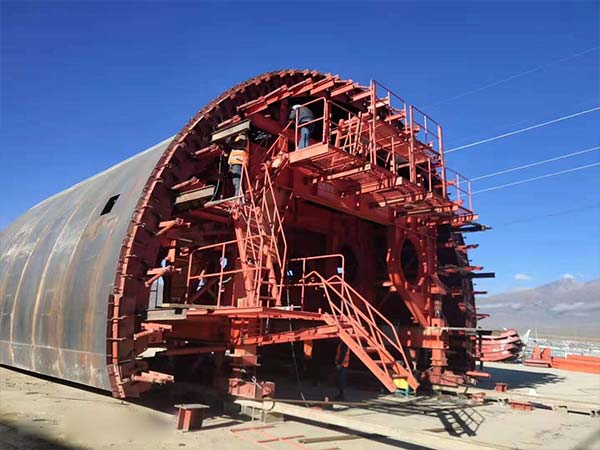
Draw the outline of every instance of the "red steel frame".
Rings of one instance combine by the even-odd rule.
[[[242,169],[240,195],[178,211],[173,209],[159,224],[151,245],[158,245],[163,265],[146,270],[145,287],[164,279],[164,306],[148,312],[135,337],[134,354],[140,356],[148,347],[162,347],[164,356],[227,352],[238,367],[257,365],[257,347],[289,342],[339,338],[390,391],[395,390],[395,378],[405,378],[414,390],[422,383],[458,384],[469,380],[474,368],[476,314],[471,275],[480,268],[469,265],[460,230],[477,218],[472,209],[470,182],[445,165],[441,125],[376,81],[365,87],[329,75],[303,79],[294,84],[281,86],[242,104],[208,129],[213,136],[249,121],[251,129],[270,136],[266,145],[255,138],[249,145],[250,163]],[[375,280],[370,278],[368,267],[355,271],[350,281],[347,255],[337,251],[289,258],[288,233],[295,234],[293,250],[302,254],[302,230],[311,231],[310,218],[319,223],[348,221],[356,225],[358,239],[370,240],[370,228],[384,241],[387,281],[376,288],[386,293],[373,296]],[[188,151],[196,159],[169,189],[177,195],[193,191],[218,176],[223,183],[226,175],[213,172],[224,145],[219,139]],[[146,370],[125,381],[114,357],[115,396],[135,395],[132,385],[143,383],[171,381],[170,375]],[[316,111],[312,124],[287,123],[287,113],[293,101]],[[297,149],[300,127],[310,125],[315,127],[309,147]],[[115,296],[115,317],[122,316],[122,296]],[[368,263],[365,249],[354,259]],[[289,274],[294,264],[301,266],[300,273]],[[343,236],[327,234],[333,240],[343,242]],[[112,354],[118,356],[120,349],[116,340]],[[242,372],[236,369],[233,376],[241,382]],[[114,320],[113,335],[117,336],[119,322]],[[310,265],[321,265],[321,270],[307,270]],[[302,213],[310,207],[315,217]],[[333,266],[339,273],[325,275]]]

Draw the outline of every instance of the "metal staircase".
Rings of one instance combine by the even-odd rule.
[[[394,325],[343,279],[338,274],[326,279],[314,270],[303,278],[317,284],[323,289],[331,310],[330,314],[324,314],[324,319],[327,324],[337,326],[339,337],[348,347],[379,380],[391,392],[395,392],[397,388],[394,379],[405,379],[413,390],[418,389],[419,383],[412,373],[409,363]]]
[[[281,151],[287,143],[287,138],[281,134],[268,151],[269,156],[277,151],[283,154],[278,158],[268,158],[266,163],[261,166],[262,176],[257,176],[254,181],[250,178],[247,168],[243,168],[241,178],[242,193],[239,202],[234,205],[232,212],[246,295],[246,306],[261,306],[266,307],[281,306],[281,293],[283,285],[287,250],[287,245],[283,228],[283,222],[281,212],[285,209],[290,195],[278,194],[273,187],[274,180],[287,163],[287,159]]]

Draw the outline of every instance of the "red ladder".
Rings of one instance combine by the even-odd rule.
[[[234,206],[232,212],[246,294],[247,306],[262,306],[266,307],[281,306],[281,293],[284,280],[287,251],[287,245],[283,227],[282,211],[289,200],[289,195],[277,195],[272,182],[287,163],[287,158],[283,156],[273,159],[275,151],[284,149],[288,139],[281,134],[268,151],[269,161],[262,166],[263,177],[258,176],[254,183],[249,177],[246,167],[242,169],[241,182],[243,188],[239,203]]]

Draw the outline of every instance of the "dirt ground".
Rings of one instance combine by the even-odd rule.
[[[172,406],[182,399],[172,392],[157,391],[144,403],[122,402],[101,392],[62,383],[6,368],[0,366],[0,450],[67,450],[86,449],[95,450],[146,449],[169,450],[182,448],[225,449],[242,449],[265,448],[274,450],[300,448],[319,450],[337,448],[344,450],[399,448],[425,449],[430,447],[404,445],[400,441],[373,436],[358,436],[353,431],[328,428],[322,425],[291,419],[262,430],[236,432],[231,430],[261,425],[258,421],[250,422],[239,416],[212,416],[206,420],[201,431],[182,433],[175,431],[175,410]],[[347,396],[350,401],[365,403],[351,407],[336,407],[335,414],[352,417],[367,423],[385,424],[421,430],[441,436],[457,436],[467,440],[488,443],[511,448],[534,449],[579,450],[600,449],[600,419],[578,414],[567,414],[549,410],[519,411],[493,403],[480,406],[471,405],[469,401],[450,396],[405,399],[372,391],[349,388]],[[494,364],[485,369],[494,375],[488,385],[498,382],[507,382],[512,390],[533,394],[600,403],[600,376],[547,369],[529,368],[511,364]],[[322,399],[333,388],[302,386],[303,395],[311,399]],[[298,385],[278,386],[278,398],[298,397]],[[340,440],[300,445],[298,436],[309,438],[338,436]],[[297,436],[286,442],[256,443],[274,437]]]

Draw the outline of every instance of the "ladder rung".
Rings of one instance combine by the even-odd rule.
[[[373,362],[381,366],[388,366],[393,364],[394,363],[390,361],[378,360],[373,360]]]
[[[350,332],[350,336],[354,339],[367,340],[367,338],[366,336],[358,335],[351,333]]]

